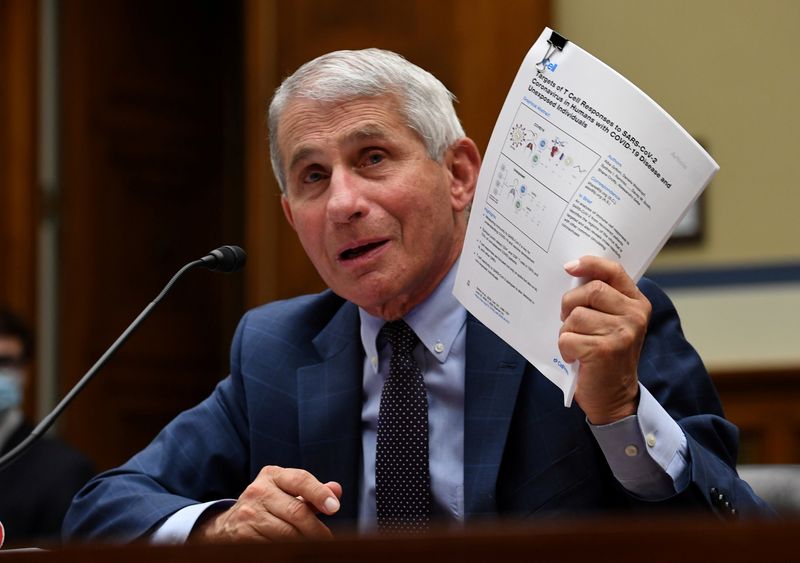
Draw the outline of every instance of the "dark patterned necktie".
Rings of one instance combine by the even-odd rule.
[[[379,531],[393,533],[411,533],[425,531],[429,527],[432,501],[430,485],[428,436],[428,404],[422,372],[411,354],[419,338],[403,320],[386,323],[381,331],[389,341],[392,350],[389,373],[382,390],[379,410],[376,455],[376,499]]]

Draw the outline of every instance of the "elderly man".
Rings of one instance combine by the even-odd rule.
[[[615,262],[585,256],[565,266],[570,274],[593,280],[563,296],[560,346],[564,358],[582,361],[574,407],[564,409],[559,390],[463,309],[451,292],[480,164],[479,150],[462,130],[445,87],[430,74],[390,52],[372,49],[330,53],[306,64],[284,81],[272,100],[269,116],[272,164],[281,188],[284,213],[330,291],[263,306],[244,316],[233,341],[230,374],[203,403],[179,416],[145,449],[121,467],[97,477],[76,498],[64,526],[67,537],[133,539],[148,536],[154,541],[221,541],[330,536],[335,525],[358,525],[361,530],[410,531],[489,518],[694,507],[727,516],[763,514],[769,510],[735,474],[736,429],[723,419],[718,399],[699,358],[683,338],[675,311],[662,292],[645,280],[638,287]]]

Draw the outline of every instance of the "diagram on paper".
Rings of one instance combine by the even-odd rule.
[[[599,155],[560,129],[525,106],[521,105],[510,129],[495,169],[487,203],[514,225],[538,246],[547,251],[559,221],[567,205],[599,160]]]

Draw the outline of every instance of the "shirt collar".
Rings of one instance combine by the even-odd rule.
[[[417,335],[421,342],[434,358],[442,364],[446,361],[456,337],[466,321],[466,310],[453,295],[453,290],[458,263],[457,261],[442,281],[426,299],[407,313],[404,319]],[[377,373],[378,365],[377,337],[386,320],[374,316],[359,308],[362,344],[372,367]]]

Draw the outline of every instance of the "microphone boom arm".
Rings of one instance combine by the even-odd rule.
[[[213,270],[232,271],[238,269],[244,265],[245,257],[244,251],[238,247],[225,246],[213,251],[204,258],[191,262],[182,267],[172,278],[153,301],[149,304],[63,398],[49,414],[41,420],[26,438],[15,447],[0,458],[0,470],[11,464],[46,433],[58,417],[147,317],[186,272],[197,267],[206,267]],[[234,266],[225,267],[229,264],[217,265],[221,260],[221,252],[224,248],[226,255],[235,255],[237,261]]]

